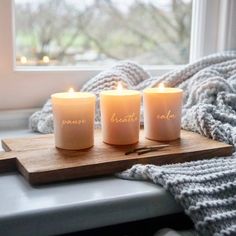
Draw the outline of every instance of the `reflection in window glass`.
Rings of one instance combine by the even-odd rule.
[[[189,57],[190,33],[192,4],[192,0],[88,0],[84,1],[72,0],[15,0],[16,50],[16,59],[17,65],[31,66],[40,65],[59,65],[68,66],[75,65],[82,66],[105,65],[113,63],[118,60],[132,60],[144,65],[183,64],[188,63]]]

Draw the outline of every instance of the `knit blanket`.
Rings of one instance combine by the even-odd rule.
[[[108,70],[101,73],[89,81],[82,87],[81,91],[91,91],[95,93],[97,97],[96,124],[98,127],[100,123],[99,100],[99,91],[106,89],[114,89],[118,81],[122,81],[126,88],[133,89],[142,90],[147,87],[153,87],[162,82],[167,86],[174,87],[178,87],[184,90],[184,95],[182,121],[182,128],[188,130],[196,132],[213,139],[225,142],[236,146],[236,52],[226,52],[228,53],[216,54],[206,57],[179,70],[171,72],[159,77],[152,77],[139,66],[134,63],[126,62],[117,65]],[[135,165],[130,169],[122,173],[118,174],[119,177],[128,179],[149,180],[161,185],[173,194],[175,198],[183,207],[186,213],[193,220],[196,230],[202,235],[212,235],[216,236],[225,235],[236,235],[236,153],[232,156],[200,161],[178,164],[161,166],[147,165]],[[53,132],[52,110],[50,99],[42,109],[31,116],[30,121],[30,127],[35,131],[46,133]]]

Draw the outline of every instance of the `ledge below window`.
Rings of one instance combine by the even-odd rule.
[[[39,186],[31,186],[17,173],[11,172],[9,173],[0,174],[1,201],[0,206],[0,235],[26,235],[46,235],[67,233],[127,222],[175,213],[182,211],[181,207],[175,202],[174,198],[161,187],[148,182],[140,181],[132,181],[124,180],[111,176],[93,179],[82,180]],[[25,129],[21,130],[0,131],[0,139],[30,135],[37,135]]]

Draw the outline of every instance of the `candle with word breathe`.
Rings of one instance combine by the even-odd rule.
[[[145,137],[152,140],[163,141],[168,141],[175,140],[180,138],[181,120],[182,99],[183,91],[178,88],[165,88],[163,84],[160,84],[160,86],[155,88],[148,88],[144,90],[143,98],[144,106],[144,125]]]
[[[94,126],[95,104],[95,95],[91,93],[81,92],[74,92],[72,88],[66,93],[56,93],[51,96],[52,100],[53,111],[54,121],[54,129],[55,143],[56,147],[63,149],[72,150],[77,150],[89,148],[93,146],[94,142]]]
[[[140,92],[132,90],[123,89],[120,82],[116,90],[112,90],[102,91],[100,95],[101,120],[103,141],[106,143],[116,145],[125,145],[137,143],[139,140],[140,116],[140,110],[141,96]]]

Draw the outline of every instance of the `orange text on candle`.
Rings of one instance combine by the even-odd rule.
[[[165,114],[157,114],[156,118],[162,120],[171,120],[176,118],[175,114],[171,113],[171,110],[167,110],[169,111]]]
[[[78,119],[80,120],[62,120],[62,124],[63,126],[66,125],[81,125],[86,123],[86,120],[82,119]]]
[[[136,114],[134,113],[126,115],[122,117],[119,117],[115,114],[117,113],[113,113],[110,120],[111,120],[112,123],[127,123],[134,122],[138,121],[138,118]]]

